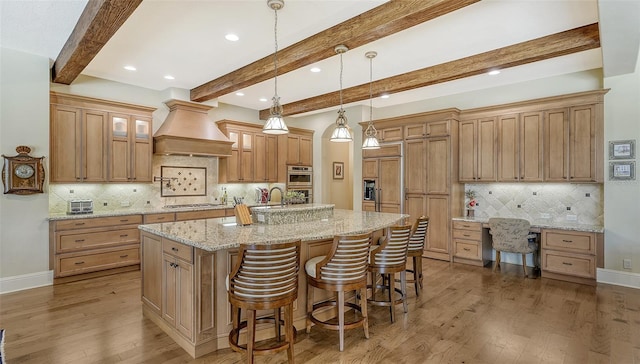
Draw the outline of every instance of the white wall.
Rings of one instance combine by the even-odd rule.
[[[605,139],[606,147],[611,140],[625,140],[634,139],[636,143],[636,180],[628,182],[608,181],[608,167],[606,171],[604,194],[605,204],[605,268],[615,270],[640,273],[640,186],[638,170],[638,150],[640,139],[640,67],[636,67],[635,73],[620,76],[604,78],[605,87],[611,89],[605,96]],[[631,259],[632,269],[628,270],[623,269],[622,264],[624,258]],[[608,161],[608,147],[605,148],[605,161]]]
[[[16,156],[15,148],[20,145],[30,146],[32,156],[45,156],[45,166],[49,165],[49,59],[5,48],[0,48],[0,153],[9,156]],[[45,272],[39,279],[45,279],[42,284],[46,283],[49,268],[48,213],[48,194],[44,193],[30,195],[0,194],[0,292],[11,283],[1,278],[20,276],[32,273]]]

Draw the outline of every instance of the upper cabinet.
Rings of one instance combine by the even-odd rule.
[[[490,117],[461,121],[459,127],[459,180],[462,182],[496,182],[496,158],[497,140],[496,117]]]
[[[510,182],[602,182],[604,178],[603,97],[608,90],[599,90],[515,103],[465,111],[459,129],[460,142],[459,157],[460,174],[458,179],[462,182],[478,182],[489,181]],[[493,163],[497,164],[497,180],[495,176],[495,167],[492,180],[490,169],[483,169]],[[486,125],[484,132],[480,122],[494,120],[495,126]],[[496,135],[494,148],[490,148],[492,130]]]
[[[150,182],[152,178],[151,173],[152,159],[152,121],[151,114],[155,109],[147,107],[51,92],[50,142],[51,164],[51,183],[87,182]]]
[[[286,160],[285,164],[290,165],[297,165],[312,166],[312,161],[313,150],[312,143],[313,137],[312,133],[308,133],[292,132],[290,129],[290,133],[286,135],[286,145],[287,147]]]
[[[217,122],[221,131],[233,142],[231,156],[219,159],[219,182],[231,183],[232,182],[255,182],[254,175],[256,162],[253,158],[256,156],[254,138],[255,134],[262,133],[259,125],[224,120]]]

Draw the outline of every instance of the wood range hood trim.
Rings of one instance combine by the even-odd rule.
[[[206,156],[226,157],[231,156],[232,142],[220,131],[215,122],[210,119],[208,115],[211,106],[180,100],[173,99],[163,102],[168,106],[170,111],[164,122],[154,135],[154,154],[177,155]]]

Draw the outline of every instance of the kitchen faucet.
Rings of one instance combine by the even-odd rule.
[[[281,195],[281,206],[284,206],[284,194],[283,190],[279,187],[275,186],[270,189],[268,194],[267,197],[267,203],[271,201],[272,193],[273,190],[276,189],[280,191]]]

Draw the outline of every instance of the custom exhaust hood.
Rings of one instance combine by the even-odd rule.
[[[215,123],[208,116],[208,111],[213,107],[206,105],[185,101],[172,99],[163,103],[169,107],[170,111],[164,122],[153,136],[154,144],[154,153],[159,154],[189,155],[200,156],[230,156],[233,143],[221,132]]]

